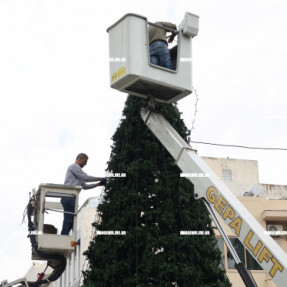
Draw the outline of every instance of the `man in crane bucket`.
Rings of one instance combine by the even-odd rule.
[[[88,159],[87,155],[81,152],[76,158],[75,163],[70,165],[67,170],[64,184],[74,186],[82,186],[83,189],[89,189],[104,185],[107,183],[107,179],[105,178],[90,176],[85,173],[82,169],[87,163]],[[61,233],[63,235],[68,235],[73,226],[74,215],[73,215],[75,208],[75,198],[62,198],[61,203],[64,208],[64,212],[71,212],[69,213],[64,213],[64,218],[63,225]],[[94,182],[99,181],[98,183],[90,184],[86,184],[86,182]]]
[[[163,28],[159,28],[151,25],[149,27],[149,41],[150,61],[152,64],[161,66],[170,69],[172,69],[170,54],[168,47],[168,43],[172,43],[174,38],[176,34],[172,33],[172,35],[168,37],[168,42],[167,44],[166,32]],[[154,24],[166,27],[175,30],[177,29],[176,25],[169,22],[155,22]]]

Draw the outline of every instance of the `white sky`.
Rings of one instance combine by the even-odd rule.
[[[287,2],[283,0],[253,0],[245,1],[233,0],[154,1],[124,0],[120,1],[62,0],[0,0],[0,129],[1,133],[0,150],[1,197],[0,218],[1,233],[0,246],[0,281],[7,279],[11,281],[23,276],[32,264],[30,257],[30,244],[26,236],[26,225],[20,226],[23,211],[28,201],[29,192],[41,183],[63,183],[67,166],[72,163],[79,152],[86,152],[90,158],[85,170],[89,175],[102,176],[109,158],[111,138],[119,122],[126,97],[123,93],[113,90],[109,86],[108,55],[108,35],[105,29],[129,11],[147,16],[149,21],[165,20],[179,24],[187,11],[200,15],[200,27],[198,36],[193,40],[193,84],[199,95],[198,110],[191,140],[252,146],[287,147],[287,124],[286,105],[287,43],[286,39],[287,21]],[[194,145],[200,155],[204,156],[237,158],[258,160],[260,183],[287,184],[286,173],[287,151],[258,151],[200,145]],[[178,104],[189,129],[193,120],[195,97],[190,95]],[[99,194],[100,188],[81,192],[81,204],[87,198]]]

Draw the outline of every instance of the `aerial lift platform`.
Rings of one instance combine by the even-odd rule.
[[[46,278],[44,278],[44,272],[40,274],[37,280],[33,282],[29,282],[25,277],[8,283],[6,279],[0,283],[0,287],[12,287],[10,286],[29,287],[40,286],[43,284],[48,284],[58,279],[64,271],[66,267],[66,260],[76,248],[76,231],[78,204],[79,193],[81,190],[81,186],[72,186],[56,184],[40,184],[38,190],[31,195],[27,206],[28,230],[29,232],[28,237],[30,238],[32,249],[32,259],[35,260],[47,261],[47,265],[53,269],[52,273]],[[72,213],[74,216],[73,229],[73,233],[68,235],[61,235],[59,230],[58,230],[51,224],[47,224],[46,216],[51,212],[60,213],[60,216],[65,212],[60,201],[61,198],[75,198],[75,208]],[[63,222],[63,217],[61,216],[58,221]]]
[[[33,197],[33,215],[34,213],[33,222],[35,235],[35,239],[37,243],[37,247],[40,252],[44,252],[46,254],[51,254],[56,253],[65,257],[68,258],[75,249],[76,242],[76,233],[74,232],[70,235],[63,235],[50,224],[45,224],[45,214],[48,212],[57,212],[63,214],[64,212],[62,204],[60,202],[61,198],[75,198],[75,209],[73,214],[76,218],[77,214],[78,198],[81,187],[79,186],[72,186],[56,184],[41,184],[37,192]],[[32,254],[32,259],[37,260],[42,259],[36,254]],[[73,226],[73,230],[76,230],[76,221],[74,218]]]
[[[203,200],[205,204],[235,260],[237,269],[246,286],[257,286],[250,273],[241,262],[232,245],[221,226],[215,214],[221,218],[241,242],[256,261],[260,265],[279,287],[286,286],[287,278],[287,255],[248,211],[194,150],[186,143],[162,115],[155,112],[154,105],[155,101],[166,103],[174,103],[192,92],[191,54],[192,38],[198,34],[198,16],[187,12],[178,29],[178,40],[176,58],[172,58],[173,69],[171,70],[151,64],[149,53],[148,26],[155,24],[148,22],[146,17],[135,14],[127,14],[106,30],[109,34],[110,52],[110,86],[120,91],[147,99],[148,103],[147,108],[141,110],[141,117],[148,127],[172,156],[182,172],[193,183],[195,192],[195,199]],[[208,174],[208,177],[188,177],[193,173]],[[169,30],[162,26],[161,29]]]
[[[110,83],[111,87],[126,93],[144,98],[148,98],[151,94],[158,102],[170,103],[174,102],[190,94],[192,89],[191,78],[191,45],[192,43],[191,38],[197,34],[198,28],[198,16],[186,12],[185,19],[179,27],[180,32],[170,29],[166,29],[178,35],[178,45],[174,47],[171,57],[173,68],[172,70],[154,65],[150,62],[148,28],[149,25],[156,25],[148,21],[146,17],[130,13],[124,16],[106,30],[109,34],[110,64]]]

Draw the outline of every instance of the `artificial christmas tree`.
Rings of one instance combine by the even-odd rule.
[[[225,271],[220,268],[220,253],[216,246],[216,241],[208,212],[202,202],[194,199],[193,185],[187,179],[180,177],[180,169],[175,165],[172,158],[145,125],[140,116],[140,111],[146,102],[139,98],[129,96],[123,111],[123,118],[113,137],[113,143],[111,155],[107,170],[111,173],[125,173],[126,177],[111,178],[105,189],[104,201],[97,207],[101,218],[100,222],[93,223],[98,231],[125,231],[126,235],[98,235],[90,244],[89,249],[85,252],[90,264],[90,269],[84,272],[84,286],[89,287],[114,286],[118,287],[136,286],[140,287],[151,286],[209,286],[231,286],[225,275]],[[176,105],[157,104],[156,108],[158,112],[162,113],[183,138],[187,139],[189,132],[182,120]],[[180,235],[181,231],[204,231],[204,235]]]

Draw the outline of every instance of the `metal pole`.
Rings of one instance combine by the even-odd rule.
[[[253,278],[251,274],[246,268],[244,264],[241,261],[233,246],[225,232],[222,227],[215,214],[210,205],[206,200],[204,197],[203,201],[209,212],[221,235],[227,246],[231,254],[235,261],[235,266],[239,273],[243,281],[247,287],[257,287],[257,285]]]
[[[209,203],[204,199],[204,203],[206,206],[210,214],[220,233],[228,248],[231,253],[233,258],[234,258],[236,264],[239,264],[241,261],[233,246],[228,237],[223,229],[216,216]]]

